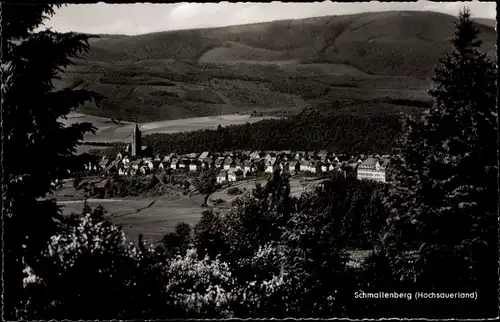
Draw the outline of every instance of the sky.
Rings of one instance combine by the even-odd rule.
[[[75,31],[84,33],[119,34],[134,35],[162,31],[226,26],[289,19],[297,19],[320,16],[351,14],[370,11],[408,10],[435,11],[455,15],[465,6],[469,7],[474,18],[496,18],[496,3],[475,1],[467,2],[440,2],[420,1],[411,3],[407,2],[394,3],[396,2],[383,3],[375,1],[362,3],[338,3],[326,1],[311,3],[283,3],[279,2],[263,3],[185,3],[163,4],[140,3],[136,4],[108,4],[104,3],[90,4],[71,4],[56,10],[56,14],[51,19],[44,22],[45,26],[61,32]]]

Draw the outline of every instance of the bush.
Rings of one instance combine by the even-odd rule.
[[[230,187],[229,189],[228,187],[227,193],[230,195],[237,195],[242,194],[242,191],[237,187]]]

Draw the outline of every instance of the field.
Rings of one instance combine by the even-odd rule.
[[[175,198],[170,196],[167,198],[146,198],[126,200],[113,199],[109,200],[104,199],[102,200],[91,199],[88,204],[94,207],[100,204],[107,210],[109,217],[114,224],[121,225],[130,240],[135,242],[141,232],[145,239],[151,242],[160,240],[167,233],[172,232],[177,223],[184,222],[194,226],[200,218],[203,208],[200,207],[203,201],[203,197],[181,197]],[[72,212],[81,213],[83,206],[83,201],[74,202],[64,201],[59,203],[64,206],[63,212],[67,214]]]
[[[141,123],[140,128],[144,135],[155,133],[167,133],[186,132],[207,129],[216,129],[219,125],[224,126],[258,122],[264,119],[274,118],[269,116],[265,117],[245,115],[220,115],[218,116],[213,116],[172,120]],[[96,134],[89,133],[85,135],[84,141],[91,142],[131,142],[132,138],[132,132],[135,125],[134,123],[123,121],[118,121],[100,117],[78,113],[70,113],[67,119],[62,119],[61,122],[66,125],[72,124],[78,122],[91,122],[97,129]],[[81,146],[78,152],[88,152],[85,150],[100,148],[95,146]]]
[[[83,82],[80,86],[101,93],[106,97],[100,106],[90,103],[79,108],[78,112],[118,120],[146,122],[231,114],[249,114],[283,116],[296,114],[304,109],[333,108],[338,103],[357,101],[372,102],[373,108],[377,108],[377,100],[412,100],[418,104],[429,99],[427,92],[431,84],[429,79],[439,59],[450,50],[449,37],[453,35],[454,17],[443,13],[406,11],[402,12],[383,12],[289,20],[219,28],[171,31],[133,36],[108,35],[99,39],[93,39],[91,52],[64,72],[60,86]],[[495,56],[496,33],[491,21],[479,20],[483,48],[491,57]]]
[[[101,205],[105,208],[112,222],[123,227],[124,231],[132,241],[136,241],[139,234],[143,234],[144,238],[151,242],[157,241],[173,230],[178,223],[185,222],[194,227],[205,208],[201,207],[204,197],[198,194],[187,196],[166,195],[160,197],[148,198],[102,199],[87,199],[88,204],[93,207]],[[81,198],[68,187],[59,192],[58,203],[63,206],[63,214],[81,213],[84,204]],[[238,196],[231,196],[227,194],[227,188],[211,194],[210,200],[222,199],[227,202],[219,207],[219,211],[226,212],[230,205]],[[298,196],[303,192],[305,186],[311,186],[307,179],[292,178],[291,183],[292,195]],[[238,186],[242,190],[251,191],[259,181],[263,186],[267,179],[264,177],[237,182],[231,186]],[[67,197],[71,193],[75,198]]]

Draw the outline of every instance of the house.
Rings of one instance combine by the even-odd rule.
[[[329,171],[328,164],[324,162],[321,162],[320,165],[321,172],[327,172]]]
[[[158,159],[158,161],[156,158],[152,161],[153,165],[153,170],[160,170],[160,164],[162,164],[161,160]],[[163,169],[163,166],[162,167]]]
[[[244,166],[243,161],[239,159],[236,159],[234,163],[234,169],[237,170],[242,170],[243,172]]]
[[[170,161],[176,157],[176,154],[175,153],[172,153],[168,154],[168,155],[164,157],[163,161],[169,162]]]
[[[114,161],[110,162],[104,170],[106,174],[111,175],[117,173],[118,173],[118,164],[120,164],[120,160],[112,160]]]
[[[196,153],[191,153],[186,156],[187,158],[192,160],[197,158],[198,156],[198,154]]]
[[[310,161],[309,166],[309,172],[313,173],[317,173],[318,167],[318,162],[312,161]]]
[[[289,167],[290,173],[293,174],[300,172],[300,162],[295,160],[290,162]]]
[[[144,165],[144,166],[148,167],[149,171],[152,171],[154,169],[154,165],[153,160],[149,159],[145,159],[143,163]]]
[[[136,160],[131,161],[130,165],[132,169],[136,170],[137,171],[142,164],[143,162],[144,161],[140,159],[136,159]]]
[[[249,160],[245,160],[243,163],[243,169],[245,176],[249,173],[253,173],[256,172],[256,168],[255,164],[251,161]]]
[[[227,176],[229,182],[235,182],[241,180],[243,177],[243,172],[242,170],[238,170],[234,171],[233,170],[229,170]]]
[[[99,163],[99,168],[101,169],[105,169],[111,162],[112,161],[107,158],[103,157]]]
[[[224,159],[224,157],[219,157],[215,160],[214,164],[215,168],[219,168],[223,167]]]
[[[331,163],[331,164],[328,165],[328,171],[334,171],[335,167],[335,165]]]
[[[139,172],[143,175],[145,175],[151,173],[151,171],[148,165],[146,164],[144,164],[140,167]]]
[[[210,156],[210,152],[206,151],[202,152],[198,158],[199,161],[202,161]]]
[[[121,160],[122,163],[125,168],[128,168],[130,165],[130,160],[128,156],[123,156],[123,158]]]
[[[213,167],[214,166],[214,162],[212,158],[210,157],[206,157],[201,160],[201,168],[204,169],[209,169]]]
[[[218,183],[222,183],[227,181],[228,179],[227,172],[223,170],[219,172],[216,177],[216,182]]]
[[[158,170],[164,171],[169,168],[170,163],[165,161],[161,161],[158,165]]]
[[[234,167],[234,161],[231,157],[227,157],[224,161],[223,166],[224,170],[229,170],[233,165]]]
[[[178,168],[181,169],[187,169],[188,167],[190,162],[189,161],[187,158],[182,158],[178,163]]]
[[[300,160],[299,163],[300,164],[299,168],[301,172],[305,172],[309,171],[310,162],[306,160]]]
[[[389,162],[383,162],[384,166],[383,168],[381,164],[378,159],[371,157],[373,158],[368,158],[358,165],[357,170],[357,179],[362,180],[366,179],[370,180],[374,180],[380,182],[386,182],[386,167]]]
[[[128,169],[126,169],[122,167],[121,166],[118,170],[118,175],[123,176],[128,175],[129,173]]]
[[[293,156],[294,159],[297,160],[301,160],[305,154],[305,152],[303,151],[296,151]]]
[[[277,154],[274,152],[268,152],[265,156],[265,160],[267,160],[276,159],[277,158]]]
[[[260,151],[255,151],[251,153],[250,153],[249,157],[251,160],[255,160],[260,158]]]
[[[170,164],[170,168],[173,170],[174,170],[178,169],[179,161],[179,160],[174,158],[174,160],[173,158]]]
[[[291,172],[290,163],[288,161],[284,161],[279,164],[281,165],[279,165],[282,171],[282,173],[290,174]]]
[[[276,158],[273,158],[266,160],[265,165],[265,172],[268,173],[274,173],[275,170],[279,168],[279,165]]]
[[[189,171],[199,171],[201,168],[201,163],[199,162],[194,161],[189,164]]]
[[[327,157],[329,155],[328,151],[324,150],[320,150],[317,154],[317,156],[321,158],[322,157]]]

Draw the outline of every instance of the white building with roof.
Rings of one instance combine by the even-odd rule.
[[[387,160],[380,160],[376,158],[367,158],[367,159],[358,164],[357,171],[357,180],[372,180],[380,182],[386,182],[386,169],[388,162]]]

